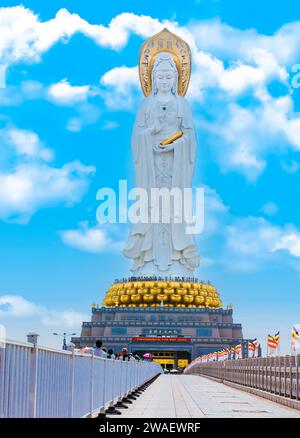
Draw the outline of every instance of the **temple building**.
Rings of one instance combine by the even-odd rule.
[[[176,367],[185,367],[192,360],[198,356],[236,345],[243,342],[242,328],[241,324],[233,323],[232,308],[223,309],[219,294],[214,286],[208,283],[202,283],[195,281],[159,281],[155,280],[115,282],[107,292],[101,306],[93,305],[92,310],[92,317],[90,322],[83,322],[81,336],[72,338],[72,342],[78,347],[93,346],[97,339],[101,339],[106,348],[111,348],[117,353],[124,347],[128,348],[129,352],[136,352],[140,355],[150,353],[156,361],[169,368]]]

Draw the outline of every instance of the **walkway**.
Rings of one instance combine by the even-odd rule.
[[[190,375],[162,375],[143,392],[141,396],[130,405],[128,409],[122,409],[122,415],[117,417],[122,418],[221,418],[232,417],[236,418],[241,417],[296,417],[300,418],[300,412],[277,404],[264,399],[230,387],[203,377]]]

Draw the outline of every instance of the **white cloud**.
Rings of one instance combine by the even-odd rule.
[[[3,318],[5,316],[22,317],[30,317],[38,313],[39,309],[34,303],[28,301],[21,296],[17,295],[0,295],[0,314]]]
[[[20,87],[22,93],[25,98],[30,99],[34,99],[44,97],[44,85],[41,83],[37,81],[31,80],[26,80],[21,82]]]
[[[201,125],[209,134],[208,140],[223,171],[234,170],[245,175],[250,180],[255,180],[262,172],[266,165],[266,158],[271,153],[280,154],[287,149],[300,150],[300,118],[294,111],[294,105],[290,96],[274,97],[267,93],[259,97],[253,106],[246,107],[234,102],[227,102],[222,113],[216,108],[213,112],[212,122],[201,118]],[[223,147],[219,147],[221,141]]]
[[[300,268],[299,257],[300,259],[300,231],[294,226],[288,224],[284,225],[278,225],[260,216],[253,216],[239,217],[232,214],[228,206],[225,206],[222,200],[215,190],[207,187],[205,190],[205,225],[204,234],[200,236],[199,242],[199,247],[204,251],[203,255],[206,259],[206,247],[211,254],[211,248],[217,247],[217,256],[209,261],[210,263],[219,264],[231,271],[244,272],[256,272],[267,268],[268,263],[274,263],[278,262],[282,265],[284,264],[298,272]],[[272,214],[274,211],[274,204],[272,207]]]
[[[75,106],[86,102],[90,96],[93,97],[94,93],[92,87],[89,85],[83,85],[79,86],[70,84],[67,79],[64,79],[47,87],[43,84],[37,81],[27,80],[21,82],[18,87],[8,84],[5,89],[0,90],[0,103],[3,105],[16,105],[21,103],[25,100],[42,99],[46,99],[55,105],[64,106]]]
[[[53,158],[53,153],[51,150],[44,147],[37,134],[31,131],[26,130],[22,130],[15,128],[10,128],[12,129],[7,129],[2,132],[2,135],[5,141],[10,145],[14,147],[16,153],[24,156],[28,158],[39,158],[45,161],[51,161]]]
[[[16,86],[9,83],[2,90],[0,87],[0,104],[3,106],[14,106],[22,104],[25,100],[38,99],[42,99],[46,97],[45,89],[43,84],[37,81],[26,80],[21,82]]]
[[[41,320],[42,324],[46,326],[53,327],[65,327],[70,329],[75,328],[73,329],[80,327],[83,321],[87,321],[90,320],[90,316],[86,314],[72,310],[59,311],[55,311],[51,310],[53,311],[46,312],[42,315]]]
[[[226,228],[226,238],[228,247],[234,252],[243,256],[245,255],[250,256],[254,255],[256,258],[261,253],[264,257],[269,251],[271,254],[275,241],[279,240],[281,234],[280,230],[277,226],[273,226],[271,223],[264,219],[259,217],[246,217],[234,221],[234,223]]]
[[[69,329],[76,328],[81,325],[82,322],[89,319],[88,315],[70,309],[64,310],[57,310],[49,309],[42,305],[34,303],[19,295],[0,295],[0,316],[5,323],[5,318],[12,320],[15,318],[22,319],[26,318],[33,320],[35,324],[41,324],[45,326],[56,328],[60,327]]]
[[[100,80],[102,87],[100,90],[100,94],[109,108],[114,109],[129,109],[133,108],[135,94],[139,89],[138,67],[129,67],[123,66],[121,67],[117,67],[110,70],[103,75]]]
[[[29,163],[17,165],[14,169],[9,172],[0,172],[0,219],[9,220],[26,223],[36,211],[41,208],[63,204],[69,206],[80,201],[88,186],[90,175],[94,172],[94,168],[90,166],[85,166],[78,162],[74,161],[66,164],[62,168],[51,167],[44,163]]]
[[[59,41],[65,42],[78,32],[93,40],[98,45],[104,47],[109,47],[115,50],[119,50],[126,44],[131,33],[143,36],[149,36],[157,32],[162,29],[162,24],[157,20],[147,16],[140,16],[130,13],[123,13],[117,16],[110,22],[108,26],[90,24],[78,15],[70,13],[67,9],[60,9],[56,14],[54,18],[44,22],[40,21],[39,17],[30,10],[21,6],[0,8],[0,20],[1,32],[0,55],[3,62],[9,64],[24,61],[39,62],[40,56],[48,50]],[[10,31],[13,27],[14,31]]]
[[[197,21],[190,26],[190,30],[195,37],[196,42],[199,48],[215,55],[228,59],[245,57],[254,48],[262,48],[275,55],[282,64],[291,64],[299,60],[300,32],[300,22],[292,22],[284,25],[280,28],[272,35],[259,34],[256,29],[248,29],[244,30],[236,28],[222,22],[218,18],[201,22]]]
[[[203,237],[207,238],[212,235],[215,235],[220,232],[220,222],[225,222],[229,211],[229,207],[225,205],[220,197],[216,191],[210,187],[206,186],[204,193],[204,228]]]
[[[73,86],[65,79],[57,83],[51,85],[48,89],[48,95],[50,100],[57,104],[62,105],[72,105],[76,103],[86,102],[90,89],[90,85],[80,86]]]
[[[72,117],[74,118],[69,119],[66,125],[66,129],[69,131],[73,132],[77,132],[81,131],[82,127],[82,124],[80,118],[76,117]]]
[[[279,65],[278,61],[274,55],[260,48],[251,50],[248,56],[244,60],[244,64],[240,61],[233,67],[224,70],[223,75],[219,78],[220,82],[220,88],[229,93],[238,95],[242,93],[247,89],[251,87],[255,90],[265,86],[272,80],[277,79],[281,82],[287,84],[288,76],[286,69]]]
[[[273,202],[268,202],[262,206],[261,211],[268,216],[273,216],[277,214],[278,212],[278,206]]]
[[[282,160],[281,163],[282,167],[284,170],[286,172],[290,174],[296,173],[299,170],[300,166],[298,162],[294,160],[288,161]]]
[[[2,33],[0,53],[2,59],[10,63],[27,60],[38,61],[41,55],[59,41],[67,42],[75,33],[81,33],[92,40],[101,47],[108,47],[114,50],[119,50],[126,45],[131,34],[137,35],[146,38],[158,32],[167,26],[171,31],[176,30],[178,34],[186,39],[193,49],[196,44],[200,50],[204,50],[218,56],[237,59],[248,55],[252,48],[262,48],[275,55],[283,63],[298,61],[300,39],[299,35],[300,22],[294,22],[284,25],[273,35],[266,35],[260,34],[254,29],[243,30],[232,27],[218,19],[199,21],[195,21],[187,27],[180,27],[175,21],[159,20],[148,16],[125,12],[118,15],[106,26],[89,23],[77,14],[72,14],[66,9],[60,9],[53,18],[47,21],[41,21],[34,12],[21,6],[0,8],[0,21]],[[13,27],[15,32],[10,32]]]
[[[77,115],[68,120],[66,127],[66,129],[70,131],[77,132],[81,131],[83,127],[93,124],[97,122],[101,116],[101,110],[95,105],[89,103],[85,103],[79,105],[76,109]]]
[[[228,266],[232,269],[241,269],[245,271],[255,271],[263,269],[268,261],[273,261],[281,257],[282,261],[299,270],[299,264],[294,265],[294,258],[300,258],[300,230],[294,229],[292,231],[290,225],[281,226],[275,225],[268,221],[260,217],[247,217],[236,220],[231,226],[226,228],[226,244],[230,255],[234,254],[235,258],[234,263],[230,266],[231,261],[229,255]],[[285,250],[290,257],[280,254],[280,250]]]
[[[79,229],[74,229],[61,231],[60,234],[63,241],[66,245],[70,246],[83,251],[94,253],[112,252],[119,251],[122,245],[122,242],[115,241],[111,239],[103,228],[95,227],[89,228],[86,222],[81,223]]]
[[[12,220],[21,223],[27,223],[35,212],[41,208],[59,205],[69,206],[80,201],[89,184],[89,180],[95,169],[91,166],[86,166],[77,161],[67,163],[61,167],[56,167],[49,164],[53,157],[52,151],[44,146],[36,133],[9,127],[2,130],[0,138],[3,148],[11,158],[5,168],[0,169],[0,220]]]
[[[115,121],[111,120],[106,120],[103,124],[101,128],[103,130],[111,130],[115,129],[119,127],[119,123]]]
[[[40,22],[37,15],[22,6],[8,8],[0,8],[0,20],[3,32],[2,43],[0,47],[0,54],[9,56],[11,63],[28,59],[39,60],[39,55],[46,51],[58,41],[67,39],[79,32],[92,39],[100,46],[118,50],[126,45],[131,34],[135,34],[144,38],[148,37],[161,30],[166,26],[172,31],[185,38],[190,45],[193,53],[193,58],[197,61],[197,55],[201,57],[202,50],[224,59],[228,53],[231,60],[247,59],[253,57],[259,57],[259,53],[269,53],[268,57],[260,55],[260,63],[263,70],[272,69],[272,63],[286,63],[286,57],[291,58],[292,54],[299,53],[299,34],[300,22],[289,23],[281,28],[272,36],[259,35],[256,30],[242,30],[233,28],[217,19],[206,21],[197,21],[187,27],[180,26],[175,22],[171,22],[166,20],[160,21],[149,16],[138,15],[131,13],[123,13],[116,16],[107,27],[100,25],[92,25],[76,14],[71,14],[67,9],[60,9],[54,18],[45,22]],[[235,85],[230,79],[236,77],[239,82],[256,82],[261,80],[261,72],[242,65],[233,70],[231,75],[227,74],[228,80],[224,79],[224,86],[230,88]],[[13,24],[17,31],[11,34],[10,30]]]
[[[280,65],[278,61],[274,55],[261,48],[251,49],[246,56],[225,67],[223,61],[197,49],[193,54],[193,72],[191,78],[191,82],[188,93],[190,99],[195,101],[202,100],[204,91],[208,89],[213,89],[218,92],[222,91],[230,97],[236,97],[248,90],[254,91],[264,89],[267,84],[276,79],[287,85],[288,77],[286,69]]]
[[[0,104],[7,106],[12,106],[21,105],[25,100],[44,99],[55,105],[62,106],[73,107],[75,115],[66,122],[66,129],[70,131],[78,132],[85,126],[93,124],[97,122],[101,115],[101,111],[97,105],[89,103],[89,99],[97,97],[100,93],[97,87],[92,87],[88,85],[78,86],[72,85],[65,79],[48,87],[37,81],[22,81],[19,87],[9,85],[4,89],[0,91]]]
[[[283,250],[287,250],[291,255],[295,257],[300,258],[300,231],[295,230],[293,231],[289,231],[282,235],[280,239],[274,244],[273,251]]]

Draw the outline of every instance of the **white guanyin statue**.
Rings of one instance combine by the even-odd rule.
[[[143,90],[146,96],[142,103],[136,118],[132,139],[132,143],[137,187],[146,189],[150,196],[150,188],[178,188],[183,189],[192,187],[192,179],[196,160],[197,146],[191,110],[188,103],[183,96],[187,89],[190,71],[190,55],[188,46],[185,42],[165,29],[143,45],[140,62],[140,74]],[[132,273],[137,276],[167,276],[192,277],[199,264],[199,257],[193,234],[186,234],[186,222],[174,223],[174,210],[169,223],[141,223],[133,224],[126,247],[123,251],[124,255],[133,260]],[[183,135],[171,143],[162,147],[160,143],[178,132],[182,131]]]

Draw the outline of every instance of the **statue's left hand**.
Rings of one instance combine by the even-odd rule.
[[[160,146],[158,146],[159,152],[166,153],[164,152],[168,152],[174,150],[174,143],[170,143],[169,145],[163,146],[158,145]]]
[[[177,144],[182,141],[182,137],[181,137],[171,143],[163,146],[159,144],[154,146],[154,150],[157,152],[163,152],[161,153],[168,152],[174,150],[174,146],[175,148]]]
[[[167,145],[159,148],[163,151],[167,152],[173,150],[174,150],[179,143],[182,142],[182,137],[179,138],[175,140],[171,143],[168,145]]]

